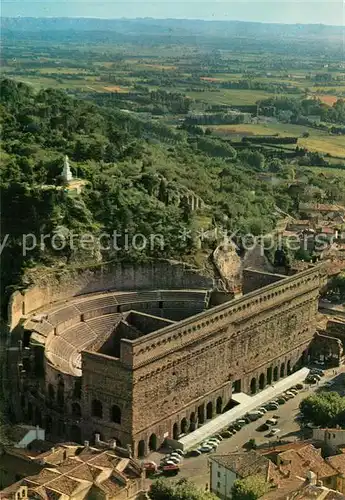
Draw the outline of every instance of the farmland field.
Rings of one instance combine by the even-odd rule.
[[[217,134],[223,135],[228,135],[235,139],[239,139],[244,136],[259,135],[277,135],[282,137],[289,136],[298,136],[298,146],[307,148],[311,151],[321,152],[338,157],[345,158],[345,136],[337,136],[331,135],[324,131],[308,127],[298,125],[277,123],[261,123],[257,124],[223,125],[212,125],[208,127]],[[305,132],[309,133],[309,137],[301,137]]]

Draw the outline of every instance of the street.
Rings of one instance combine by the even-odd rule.
[[[251,439],[255,439],[256,444],[259,446],[269,442],[271,445],[278,444],[280,439],[283,443],[289,442],[293,442],[304,437],[297,419],[296,418],[299,413],[299,405],[301,401],[314,391],[325,390],[343,393],[345,386],[345,374],[341,373],[345,368],[342,369],[338,368],[336,377],[332,369],[325,371],[325,375],[319,383],[312,386],[305,385],[305,389],[301,390],[294,398],[287,401],[284,405],[280,405],[278,410],[270,411],[258,420],[247,425],[230,438],[222,440],[214,454],[225,454],[237,451],[244,450],[243,446]],[[197,457],[187,457],[183,459],[179,474],[172,480],[177,480],[183,477],[191,480],[200,488],[205,489],[209,483],[208,454],[203,454]],[[257,428],[274,415],[279,416],[277,427],[281,431],[276,437],[267,438],[267,431],[263,432],[258,431]],[[158,465],[164,453],[154,452],[150,455],[149,459],[155,461]],[[326,389],[323,387],[326,382],[333,379],[335,382],[334,386]]]

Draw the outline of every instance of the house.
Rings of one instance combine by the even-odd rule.
[[[326,459],[322,457],[320,449],[316,449],[310,442],[304,442],[290,443],[273,448],[254,451],[233,453],[226,455],[210,455],[210,490],[223,500],[231,498],[231,490],[236,480],[255,475],[261,475],[269,486],[269,491],[263,496],[261,500],[288,500],[309,498],[324,499],[336,499],[345,498],[345,454],[333,456]]]
[[[333,453],[337,453],[340,447],[345,446],[345,429],[333,428],[330,429],[326,428],[321,429],[319,428],[314,428],[312,436],[313,440],[316,441],[323,442]]]
[[[300,203],[299,208],[300,213],[306,214],[307,217],[319,217],[326,218],[330,220],[335,220],[335,218],[339,219],[345,216],[345,207],[339,205],[331,204],[325,204],[319,203],[315,204],[309,203]]]
[[[339,455],[336,455],[326,458],[326,460],[337,472],[338,473],[337,478],[336,490],[344,494],[345,496],[345,454],[343,453]]]
[[[40,428],[39,426],[34,426],[21,424],[14,426],[11,430],[11,438],[14,444],[14,447],[19,448],[27,448],[33,441],[37,440],[44,441],[45,439],[45,430]]]
[[[61,500],[82,500],[92,498],[100,500],[138,500],[144,498],[145,486],[145,475],[144,471],[138,462],[128,456],[124,456],[116,449],[100,449],[87,445],[82,446],[72,443],[61,445],[33,458],[32,462],[42,467],[36,474],[27,476],[6,488],[0,491],[0,500],[25,500],[29,498],[35,498]]]
[[[210,490],[222,499],[226,499],[231,498],[231,490],[236,480],[245,478],[254,475],[262,475],[269,482],[271,478],[271,471],[272,463],[265,457],[253,451],[248,452],[241,452],[231,453],[227,455],[211,455],[209,460],[210,466]]]
[[[308,218],[304,220],[295,220],[289,221],[289,222],[286,229],[289,231],[294,231],[299,232],[308,230],[312,229],[311,222]]]

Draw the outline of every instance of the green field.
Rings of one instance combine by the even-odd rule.
[[[324,131],[299,125],[276,123],[259,124],[222,125],[212,125],[208,128],[221,135],[229,135],[234,139],[240,139],[244,136],[257,135],[277,135],[282,137],[289,136],[298,136],[298,146],[305,147],[309,150],[329,154],[336,157],[345,158],[345,136],[340,136],[330,135]],[[309,137],[301,137],[304,132],[309,132]]]
[[[333,177],[340,177],[345,178],[345,167],[344,165],[344,169],[340,168],[332,168],[316,166],[310,167],[311,168],[309,169],[315,173],[315,171],[318,173],[328,176]]]
[[[187,91],[186,95],[195,100],[201,101],[209,104],[234,105],[254,105],[257,101],[262,99],[266,99],[272,96],[272,93],[267,92],[263,91],[249,90],[235,89],[222,89],[218,91],[191,92]]]

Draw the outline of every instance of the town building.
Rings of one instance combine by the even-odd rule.
[[[115,449],[99,449],[86,444],[82,446],[71,443],[60,445],[44,453],[32,458],[31,462],[41,469],[36,474],[27,476],[4,489],[0,493],[1,500],[53,499],[70,500],[80,500],[94,498],[102,500],[140,500],[145,498],[145,474],[139,463],[127,456],[119,455]]]

